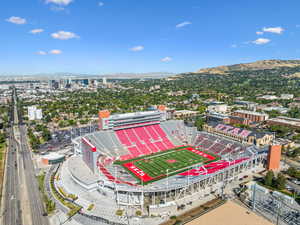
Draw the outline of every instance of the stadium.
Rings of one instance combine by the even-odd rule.
[[[86,192],[92,192],[96,190],[100,193],[109,192],[111,197],[115,200],[118,206],[124,206],[147,211],[148,215],[160,214],[163,212],[170,213],[175,210],[182,201],[192,201],[195,197],[204,198],[210,195],[221,196],[226,186],[248,174],[263,170],[266,163],[269,146],[261,147],[241,143],[227,137],[197,130],[196,128],[187,126],[180,120],[167,120],[167,113],[162,105],[155,111],[150,111],[111,115],[109,111],[105,110],[99,112],[99,131],[82,136],[73,140],[75,154],[66,161],[63,166],[68,170],[68,174],[73,183],[77,185]],[[234,134],[240,133],[235,129]],[[242,131],[241,135],[248,135]]]

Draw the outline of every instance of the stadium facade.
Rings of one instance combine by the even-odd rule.
[[[75,155],[66,161],[67,167],[74,182],[79,185],[87,191],[102,190],[108,190],[114,193],[114,198],[119,205],[143,209],[147,208],[149,215],[153,215],[176,208],[181,199],[192,199],[195,194],[204,197],[208,195],[221,195],[228,184],[241,178],[246,174],[262,171],[266,165],[270,146],[259,147],[242,143],[230,138],[207,132],[199,131],[194,127],[185,126],[184,122],[180,120],[166,120],[166,115],[164,107],[158,107],[157,111],[152,111],[110,115],[109,111],[99,111],[99,131],[77,138],[73,140]],[[173,154],[182,149],[190,154],[197,154],[210,160],[194,163],[187,163],[185,167],[178,168],[167,163],[177,161],[168,159],[169,154]],[[164,168],[165,174],[152,182],[146,182],[149,175],[134,163],[142,160],[145,162],[150,170],[155,167],[158,171]],[[170,160],[163,165],[153,164],[155,158],[165,158]],[[130,162],[130,168],[123,165]],[[172,173],[167,172],[173,169]]]

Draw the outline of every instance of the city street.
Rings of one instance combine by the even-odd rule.
[[[14,101],[13,109],[11,113],[11,126],[9,129],[9,140],[5,174],[4,203],[2,209],[3,218],[2,219],[3,225],[25,225],[29,224],[36,225],[49,225],[48,218],[44,215],[45,213],[41,196],[39,191],[34,167],[27,141],[26,128],[19,122],[20,115],[18,112],[16,105],[16,94],[14,90],[13,103]],[[31,218],[26,221],[22,221],[22,207],[26,209],[26,211],[30,212]],[[28,199],[29,204],[27,208],[22,201],[24,199]]]

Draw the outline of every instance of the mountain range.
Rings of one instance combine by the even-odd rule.
[[[233,64],[235,65],[220,66],[209,68],[204,68],[197,71],[194,73],[201,74],[209,74],[224,75],[228,75],[232,72],[238,71],[261,70],[269,69],[286,68],[292,68],[299,67],[300,69],[300,60],[277,60],[273,59],[275,60],[265,60],[257,61],[249,63]],[[299,75],[300,74],[296,73],[292,76],[298,77]]]

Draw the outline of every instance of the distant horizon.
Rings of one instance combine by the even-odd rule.
[[[147,72],[120,72],[104,73],[74,72],[70,72],[66,71],[67,72],[46,72],[26,73],[12,73],[14,72],[8,73],[0,73],[0,77],[3,76],[42,76],[44,75],[49,76],[53,75],[66,76],[103,76],[101,77],[105,76],[122,75],[120,74],[129,75],[133,75],[135,74],[140,75],[145,74],[143,75],[152,74],[174,74],[174,75],[178,74],[187,73],[192,73],[197,71],[187,71],[177,72],[167,71]],[[283,61],[287,60],[287,61],[291,60],[296,61],[300,61],[300,58],[291,58],[283,59],[275,58],[271,58],[269,59],[265,59],[250,61],[239,62],[230,64],[223,64],[205,67],[198,68],[197,70],[211,68],[213,68],[221,66],[230,66],[234,65],[241,64],[253,63],[259,61],[263,61],[276,60]]]

